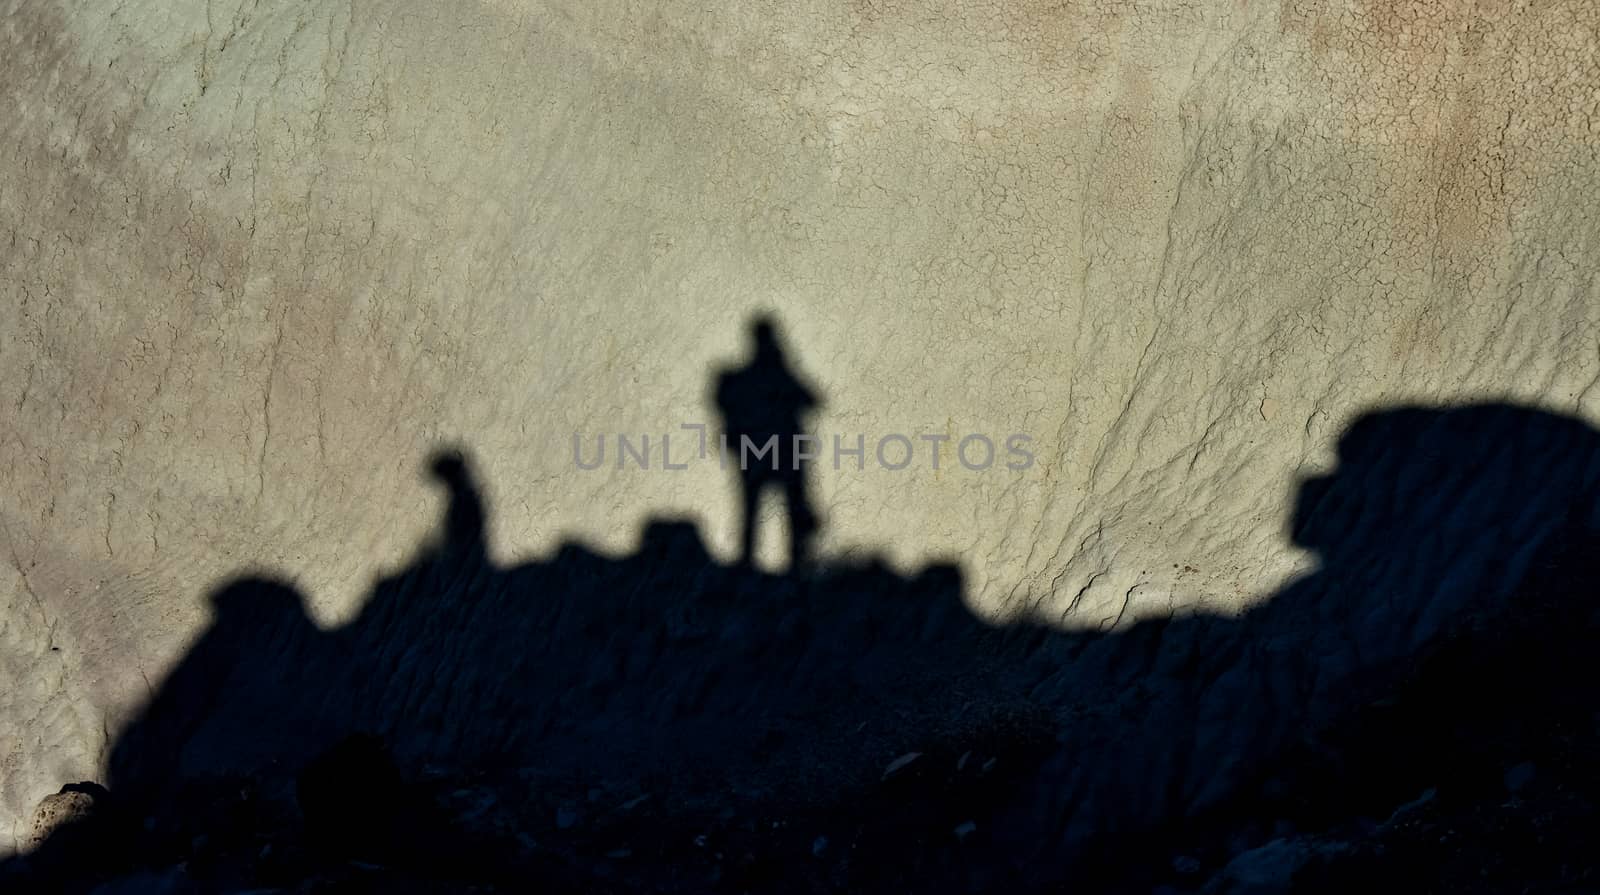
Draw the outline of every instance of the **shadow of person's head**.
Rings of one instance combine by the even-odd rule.
[[[748,325],[748,329],[754,354],[759,357],[769,357],[783,355],[782,340],[778,323],[772,315],[763,313],[752,317]]]
[[[431,476],[438,481],[453,489],[472,487],[470,472],[464,452],[458,448],[450,447],[437,450],[429,458],[428,469]]]

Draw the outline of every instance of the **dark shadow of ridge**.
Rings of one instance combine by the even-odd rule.
[[[256,814],[238,824],[303,824],[349,854],[403,863],[407,852],[448,850],[456,823],[419,810],[402,792],[417,779],[493,779],[518,789],[529,810],[510,813],[538,845],[496,840],[489,853],[465,848],[474,867],[561,867],[571,885],[584,888],[582,847],[561,845],[596,805],[647,797],[649,807],[628,809],[682,838],[731,816],[854,817],[856,842],[884,836],[880,862],[860,857],[824,879],[791,878],[792,891],[908,885],[930,892],[1041,885],[1072,871],[1101,844],[1233,810],[1230,800],[1284,786],[1277,758],[1335,743],[1341,722],[1461,619],[1500,612],[1539,561],[1593,537],[1600,487],[1600,434],[1581,421],[1528,407],[1391,408],[1364,415],[1340,439],[1338,469],[1299,488],[1291,537],[1320,555],[1323,567],[1240,617],[1198,615],[1141,623],[1113,632],[1064,632],[1032,624],[993,629],[965,609],[961,567],[938,563],[904,576],[879,561],[816,564],[804,577],[715,562],[691,523],[650,519],[635,553],[610,557],[569,542],[541,560],[499,567],[483,551],[489,515],[467,457],[441,452],[429,472],[450,497],[437,540],[400,574],[378,582],[357,619],[335,630],[318,630],[292,585],[259,578],[234,580],[212,594],[213,622],[111,751],[108,786],[118,804],[143,824],[142,859],[189,847],[196,819],[227,825],[183,798],[194,781],[248,779]],[[614,891],[756,891],[760,886],[701,875],[698,852],[662,871],[607,870]],[[982,832],[953,847],[948,832],[981,813]],[[903,776],[943,793],[897,789],[890,804],[874,800]],[[886,776],[891,761],[914,751],[922,754]],[[1336,755],[1319,773],[1339,774]],[[350,800],[382,808],[348,811]]]

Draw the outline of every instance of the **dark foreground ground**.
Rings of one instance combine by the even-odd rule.
[[[177,794],[183,820],[163,829],[116,813],[114,800],[99,792],[88,818],[59,831],[34,858],[4,865],[6,892],[421,892],[744,893],[1021,891],[983,864],[1007,859],[989,833],[991,812],[1023,786],[1050,744],[1042,724],[1020,715],[901,756],[872,781],[818,781],[816,800],[750,811],[685,811],[641,789],[582,788],[523,769],[406,779],[386,759],[383,743],[351,739],[301,772],[295,794],[262,792],[252,779],[220,779]],[[1072,873],[1074,892],[1521,893],[1600,892],[1600,700],[1592,684],[1600,617],[1585,609],[1594,561],[1586,556],[1554,563],[1532,581],[1514,616],[1475,618],[1397,674],[1402,683],[1374,693],[1322,755],[1290,754],[1262,772],[1259,785],[1208,815],[1105,845]]]

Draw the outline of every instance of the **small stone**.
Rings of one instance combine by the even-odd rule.
[[[826,851],[828,844],[828,839],[824,836],[818,836],[814,841],[812,847],[812,853],[814,857],[819,857]]]
[[[1512,767],[1505,772],[1504,779],[1504,785],[1509,792],[1516,793],[1522,790],[1534,779],[1536,771],[1535,765],[1531,762],[1522,762]]]
[[[1402,822],[1432,801],[1437,793],[1437,789],[1430,787],[1416,798],[1398,807],[1385,823],[1390,826]]]
[[[965,768],[972,754],[970,750],[968,750],[961,755],[957,762],[956,767],[956,771],[963,771]]]
[[[1314,860],[1343,853],[1348,846],[1341,844],[1324,844],[1309,840],[1276,839],[1258,848],[1239,855],[1229,862],[1208,885],[1206,891],[1237,893],[1275,893],[1291,891],[1291,883],[1300,871]]]
[[[45,797],[34,810],[30,831],[24,845],[30,850],[39,846],[54,833],[66,826],[85,820],[93,814],[97,801],[88,792],[65,790]]]
[[[953,832],[958,841],[963,841],[978,829],[975,822],[969,820],[958,825],[954,828]]]
[[[606,857],[610,859],[624,859],[632,856],[632,850],[627,848],[622,848],[607,852]]]
[[[556,819],[557,828],[561,830],[567,830],[573,828],[578,823],[579,815],[577,810],[574,806],[568,805],[563,805],[558,809]]]
[[[1196,857],[1185,855],[1179,855],[1172,860],[1173,868],[1177,873],[1185,875],[1193,875],[1198,873],[1202,866],[1200,861]]]
[[[907,767],[921,757],[923,753],[917,752],[910,752],[901,756],[893,761],[888,765],[883,773],[882,779],[886,780],[893,775]]]

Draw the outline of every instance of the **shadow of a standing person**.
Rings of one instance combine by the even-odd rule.
[[[740,562],[753,565],[757,519],[762,496],[769,488],[782,493],[788,514],[790,566],[793,571],[809,565],[811,544],[820,522],[808,494],[808,463],[816,452],[801,449],[801,442],[808,438],[803,424],[805,415],[821,406],[820,398],[805,385],[790,367],[773,319],[761,315],[751,322],[752,355],[745,366],[723,371],[717,378],[714,399],[723,420],[725,463],[733,463],[741,492],[741,531]]]

